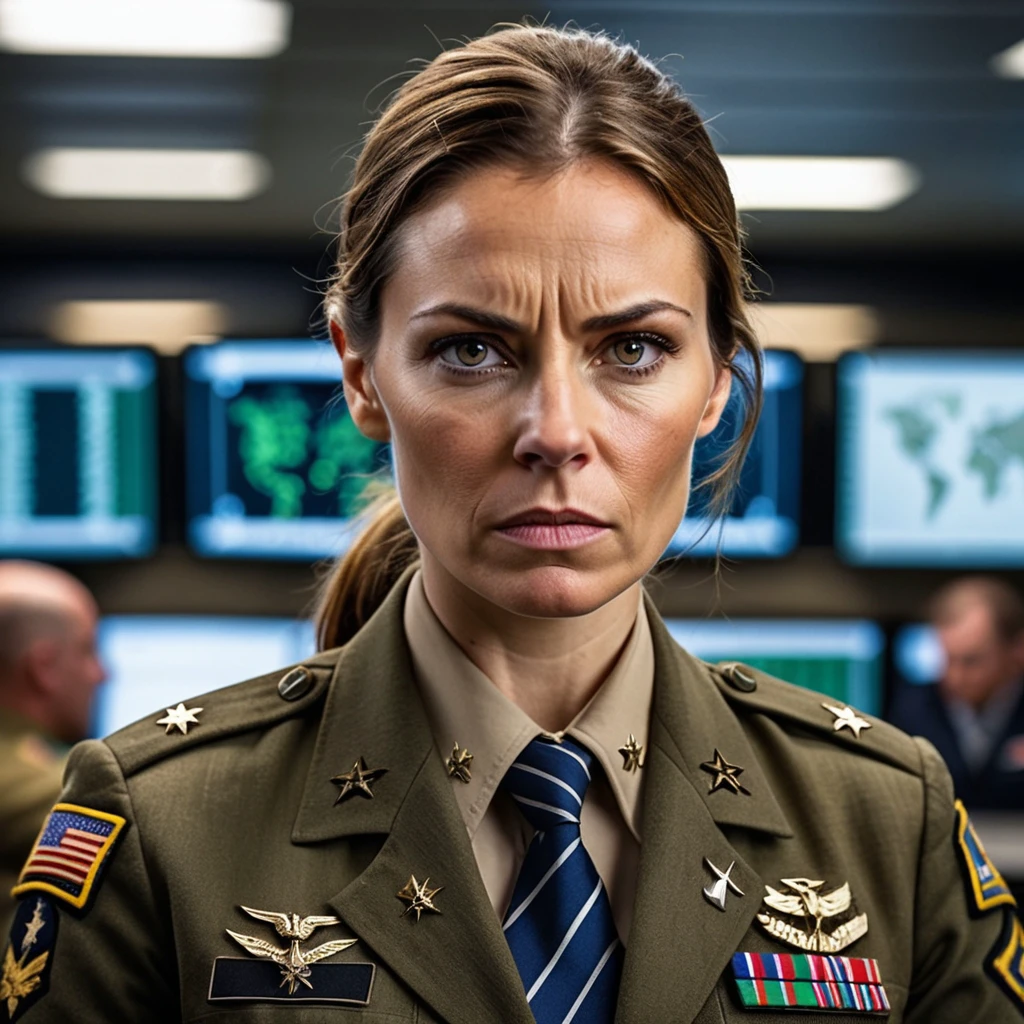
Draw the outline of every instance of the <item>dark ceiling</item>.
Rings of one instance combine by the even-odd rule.
[[[761,213],[746,216],[754,247],[897,249],[1019,248],[1024,230],[1024,81],[1000,79],[990,69],[990,58],[1024,37],[1023,0],[674,0],[662,2],[560,0],[547,6],[485,2],[435,4],[295,0],[292,44],[278,57],[262,61],[147,59],[0,55],[0,231],[9,242],[148,238],[212,244],[319,245],[318,226],[329,224],[331,200],[344,188],[350,154],[397,76],[438,51],[439,41],[481,33],[496,22],[528,16],[557,24],[570,20],[620,35],[653,57],[663,57],[709,120],[722,153],[902,156],[921,170],[921,190],[893,210],[877,213]],[[251,148],[265,155],[273,167],[273,182],[264,194],[242,203],[178,203],[54,200],[33,193],[21,178],[21,163],[37,148],[55,145]]]

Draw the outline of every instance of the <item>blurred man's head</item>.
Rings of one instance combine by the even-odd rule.
[[[89,591],[73,577],[53,567],[30,562],[0,561],[0,706],[24,715],[59,740],[70,743],[87,736],[95,690],[105,677],[96,650],[97,607]]]
[[[995,578],[983,577],[968,577],[949,584],[938,593],[932,603],[931,616],[946,658],[946,669],[940,683],[944,696],[980,707],[999,691],[1024,675],[1024,601],[1010,586]]]

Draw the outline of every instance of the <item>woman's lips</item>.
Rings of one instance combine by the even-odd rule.
[[[609,527],[590,523],[572,522],[559,524],[547,523],[526,523],[500,527],[496,530],[500,535],[513,542],[525,547],[544,550],[564,550],[583,546],[598,539],[609,531]]]

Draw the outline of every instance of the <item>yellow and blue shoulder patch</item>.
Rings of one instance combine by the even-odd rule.
[[[58,803],[49,814],[12,892],[17,897],[36,890],[54,896],[80,911],[86,908],[104,868],[127,822],[120,816],[72,804]]]
[[[992,951],[986,965],[990,974],[1021,1012],[1024,1013],[1024,927],[1012,910],[1005,911],[1006,923],[999,940]]]
[[[1015,907],[1016,901],[1009,887],[987,854],[970,821],[964,804],[958,799],[955,804],[956,817],[955,844],[968,884],[968,904],[973,915],[977,916],[1004,905]]]
[[[16,1021],[47,993],[59,920],[58,912],[47,897],[38,894],[34,898],[22,900],[17,909],[11,929],[9,943],[4,953],[0,978],[0,1019],[12,1022]]]

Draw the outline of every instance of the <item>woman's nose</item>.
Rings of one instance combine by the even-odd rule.
[[[591,459],[593,452],[590,418],[593,414],[591,399],[583,382],[575,379],[571,372],[549,371],[538,375],[523,406],[519,433],[514,449],[514,457],[524,465],[532,467],[556,468],[578,462],[580,468]]]

